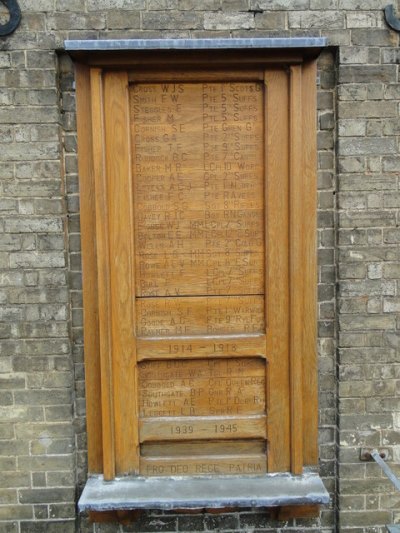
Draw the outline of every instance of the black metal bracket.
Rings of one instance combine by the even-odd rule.
[[[20,23],[21,19],[21,11],[19,6],[17,0],[0,0],[7,8],[9,12],[10,16],[8,22],[4,24],[0,24],[0,36],[5,36],[9,35],[14,32]]]
[[[392,3],[391,5],[387,5],[384,9],[384,14],[386,22],[387,23],[389,27],[398,32],[400,32],[400,19],[396,17],[395,12],[394,6]]]

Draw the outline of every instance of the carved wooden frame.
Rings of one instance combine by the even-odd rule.
[[[135,424],[126,424],[127,417],[137,412],[134,397],[130,405],[112,385],[117,371],[119,382],[127,385],[136,382],[136,374],[127,375],[120,364],[130,353],[134,342],[130,329],[134,308],[126,302],[126,295],[133,293],[134,281],[129,258],[122,264],[111,259],[133,248],[133,222],[128,190],[112,177],[124,172],[130,175],[127,101],[128,71],[146,71],[147,75],[174,77],[177,69],[190,77],[222,68],[225,72],[236,71],[254,78],[254,71],[262,72],[267,88],[277,84],[271,95],[273,103],[267,116],[267,130],[282,128],[282,119],[286,119],[288,183],[287,198],[287,250],[289,283],[287,287],[289,358],[288,374],[290,394],[285,409],[289,409],[289,431],[285,431],[277,413],[273,427],[282,434],[281,444],[270,451],[272,459],[268,471],[289,471],[299,475],[304,465],[315,465],[318,460],[317,435],[318,421],[317,398],[316,313],[316,64],[298,51],[283,52],[248,51],[200,52],[139,52],[112,54],[96,54],[80,57],[76,63],[77,112],[83,276],[85,365],[89,473],[104,473],[105,479],[111,479],[121,472],[137,473],[138,463],[131,460],[126,446],[139,446]],[[268,238],[279,238],[275,233],[283,230],[278,202],[267,221]],[[267,160],[268,172],[275,172],[282,164],[282,158],[270,150]],[[269,297],[267,313],[271,318],[275,312],[276,299]],[[282,289],[271,280],[269,289],[276,294]],[[122,149],[124,157],[109,157]],[[285,88],[284,78],[288,79],[288,95]]]

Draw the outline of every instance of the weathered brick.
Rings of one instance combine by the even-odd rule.
[[[385,397],[386,396],[394,396],[396,388],[396,382],[393,380],[376,380],[370,381],[344,382],[340,384],[341,389],[344,396],[359,396],[368,398],[372,396],[372,395]],[[370,430],[375,430],[372,426]],[[363,386],[365,387],[363,392]]]
[[[11,268],[39,268],[44,266],[56,268],[65,266],[65,258],[63,252],[20,252],[22,253],[15,252],[10,257],[10,264]]]
[[[43,234],[37,236],[37,246],[38,250],[42,251],[63,250],[65,243],[63,235],[53,235]]]
[[[363,101],[367,99],[367,94],[368,90],[367,85],[358,83],[351,83],[343,85],[339,85],[338,90],[338,96],[339,100],[344,101]]]
[[[346,174],[347,173],[355,173],[362,172],[365,168],[365,158],[361,157],[351,157],[348,156],[344,157],[338,157],[338,170],[342,173]]]
[[[395,35],[391,32],[386,29],[375,29],[372,31],[368,28],[364,29],[352,29],[352,42],[354,45],[363,46],[363,45],[370,46],[395,46]]]
[[[396,116],[396,103],[387,101],[379,102],[360,102],[358,101],[350,103],[348,101],[339,103],[339,116],[347,119],[352,118],[383,118]]]
[[[38,489],[21,489],[19,492],[19,500],[21,504],[34,503],[66,502],[74,500],[74,489],[66,488],[57,488],[53,487],[53,488],[46,489],[42,488]]]
[[[357,226],[356,227],[383,226],[384,227],[396,225],[395,218],[395,214],[389,211],[380,211],[367,210],[363,211],[353,211],[341,212],[339,218],[340,226],[345,228]],[[389,229],[384,231],[390,231]]]
[[[75,524],[75,520],[56,520],[51,522],[47,521],[37,521],[33,522],[27,521],[21,522],[21,533],[59,533],[60,529],[65,533],[76,533]]]
[[[288,10],[286,9],[295,10],[301,10],[308,9],[309,7],[310,0],[277,0],[271,3],[270,0],[250,0],[250,9],[256,10],[260,9],[264,10]]]
[[[362,264],[354,263],[347,264],[339,264],[339,278],[344,279],[363,279],[366,277],[366,273],[367,269],[365,264],[361,263]],[[350,286],[353,291],[352,283]]]
[[[144,515],[142,515],[136,520],[130,524],[129,529],[131,533],[143,533],[150,532],[154,531],[155,526],[159,531],[163,531],[167,532],[176,531],[177,521],[178,519],[176,515],[167,515],[158,515],[153,517]]]
[[[81,0],[56,0],[55,6],[55,10],[58,11],[84,11],[86,6],[85,5]]]
[[[355,66],[342,66],[339,71],[339,81],[342,83],[373,83],[371,82],[389,83],[394,81],[396,77],[396,65],[369,66]]]
[[[140,15],[138,11],[118,11],[114,10],[107,13],[107,24],[108,28],[113,29],[125,29],[140,28]]]
[[[339,328],[346,330],[369,330],[373,329],[377,330],[382,329],[395,329],[396,325],[395,317],[390,316],[374,315],[342,315],[339,322]]]
[[[6,233],[39,232],[62,232],[62,222],[60,219],[52,217],[13,217],[13,218],[4,218],[4,228]]]
[[[340,284],[340,293],[348,296],[361,295],[380,295],[378,296],[384,295],[391,296],[395,294],[396,289],[394,281],[384,280],[375,280],[357,281],[351,280],[353,281],[342,281]],[[342,267],[346,269],[346,266]]]
[[[105,28],[105,16],[98,13],[94,14],[61,12],[48,17],[48,25],[51,30],[63,30],[86,29],[90,29],[92,28],[98,30]]]
[[[394,263],[386,263],[383,268],[384,268],[384,277],[388,279],[399,278],[400,278],[400,264]]]
[[[89,11],[110,10],[108,9],[123,10],[142,10],[145,6],[145,0],[87,0],[87,8]]]
[[[378,64],[380,61],[380,53],[379,48],[355,47],[343,46],[340,50],[341,57],[340,60],[342,65],[350,64],[354,65],[359,64]],[[359,81],[358,79],[353,81]]]
[[[157,11],[153,12],[143,13],[142,24],[142,28],[146,30],[151,29],[173,29],[177,28],[184,29],[195,29],[201,27],[201,17],[195,12],[188,12],[172,11],[160,12]]]
[[[362,513],[356,512],[351,512],[343,511],[341,514],[341,523],[343,527],[348,526],[367,526],[373,523],[378,526],[388,524],[391,520],[391,514],[389,511],[385,511],[367,510]]]
[[[394,229],[392,230],[385,230],[384,233],[384,242],[388,244],[396,244],[400,242],[400,230],[398,229]]]
[[[367,268],[368,268],[368,278],[371,279],[378,279],[382,278],[382,264],[378,263],[373,263],[375,264],[369,264]]]
[[[307,11],[289,11],[289,28],[303,28],[307,29],[316,28],[327,27],[331,29],[335,28],[339,29],[344,27],[345,16],[343,12],[327,10],[319,11]]]
[[[33,510],[31,505],[23,505],[19,504],[15,505],[0,506],[0,520],[6,520],[10,521],[15,520],[25,520],[33,518]]]
[[[286,14],[277,12],[270,12],[266,13],[256,13],[255,18],[255,29],[276,30],[280,30],[286,26]]]
[[[355,13],[346,13],[346,27],[350,29],[351,28],[373,28],[379,26],[379,18],[375,12],[361,12],[359,11]]]
[[[383,164],[383,170],[387,172],[397,171],[400,170],[400,156],[396,155],[397,156],[385,156],[382,158]]]
[[[361,431],[365,431],[374,430],[377,426],[384,428],[391,428],[393,424],[393,420],[390,414],[381,415],[381,419],[379,419],[379,414],[366,414],[361,418],[360,416],[353,414],[346,415],[342,414],[340,418],[341,422],[341,427],[345,430],[349,430],[356,429]],[[365,471],[364,474],[362,477],[365,477]],[[357,467],[362,466],[358,464]]]
[[[367,205],[367,196],[358,192],[343,192],[338,195],[338,205],[340,209],[366,209]]]
[[[204,25],[205,29],[209,30],[240,29],[250,29],[255,27],[255,22],[254,15],[250,13],[205,13],[204,18]]]
[[[220,529],[237,529],[239,524],[238,519],[238,514],[226,514],[224,515],[209,515],[205,517],[205,523],[206,529],[211,531]]]
[[[344,119],[339,121],[339,132],[342,137],[355,136],[364,136],[366,133],[366,120],[358,119],[350,119],[348,120]],[[342,156],[343,154],[339,154]]]
[[[400,312],[400,298],[396,298],[392,297],[394,298],[385,298],[383,302],[383,311],[386,313],[396,313]]]
[[[66,288],[52,288],[16,288],[9,291],[9,303],[60,303],[68,301],[68,293]]]
[[[200,11],[217,10],[221,8],[223,4],[224,0],[205,0],[200,3],[195,0],[147,0],[147,6],[149,11],[158,10],[173,10],[177,9],[184,10],[198,10]],[[236,9],[235,0],[232,0],[232,2],[229,0],[229,4],[234,4],[230,9]],[[247,0],[244,1],[247,6]]]

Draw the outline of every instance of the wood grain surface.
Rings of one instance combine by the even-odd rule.
[[[201,358],[208,356],[217,356],[221,358],[233,356],[250,356],[248,357],[261,356],[266,357],[266,338],[265,334],[241,334],[237,335],[222,335],[190,336],[150,337],[137,337],[137,360],[162,359],[170,359],[174,357],[190,359]]]
[[[193,62],[185,63],[185,55],[166,70],[157,57],[137,58],[135,69],[77,68],[79,147],[82,182],[82,237],[85,279],[85,340],[86,350],[90,471],[103,471],[106,479],[125,474],[178,475],[256,474],[279,471],[301,472],[303,464],[316,464],[317,402],[315,327],[315,65],[295,60],[289,68],[278,65],[272,56],[268,65],[255,54],[253,68],[247,54],[245,69],[240,52],[236,69],[232,53],[226,65],[219,60],[210,71],[201,55],[189,55]]]
[[[255,82],[225,83],[139,83],[133,85],[130,93],[131,119],[131,137],[134,145],[133,170],[134,175],[137,297],[154,296],[233,295],[248,294],[262,294],[264,290],[264,213],[263,190],[264,186],[263,165],[263,97],[262,84]]]
[[[203,416],[214,415],[223,416],[265,414],[265,362],[261,359],[231,359],[183,360],[146,362],[139,365],[139,413],[140,417],[179,416]]]
[[[266,438],[266,415],[257,415],[259,416],[215,417],[175,417],[143,418],[139,420],[140,436],[140,442],[166,440],[173,440],[180,441],[185,440],[212,439],[229,439]]]

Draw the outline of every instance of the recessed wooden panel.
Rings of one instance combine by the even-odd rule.
[[[137,338],[137,360],[154,359],[169,359],[172,357],[201,358],[207,356],[229,357],[232,356],[247,356],[251,357],[258,356],[266,356],[266,336],[262,334],[240,334],[242,335],[208,336],[204,336],[199,338],[194,336],[178,337],[153,337],[149,338],[141,337]]]
[[[245,455],[266,454],[266,441],[262,440],[249,440],[215,441],[197,441],[167,442],[149,442],[141,445],[141,457],[147,457],[200,456],[213,456],[247,454]]]
[[[244,296],[207,297],[137,298],[137,335],[144,337],[192,335],[221,335],[243,333],[265,332],[264,307],[264,296]]]
[[[227,83],[135,83],[131,89],[131,136],[134,145],[132,162],[135,187],[136,221],[136,260],[137,282],[136,293],[138,297],[171,296],[263,294],[265,281],[264,258],[264,168],[263,85],[259,82],[231,82]]]
[[[140,468],[143,475],[150,476],[169,476],[190,475],[194,476],[209,475],[239,475],[250,474],[255,475],[265,473],[267,470],[266,455],[258,454],[260,455],[244,455],[225,457],[188,457],[178,458],[174,457],[170,458],[140,458]]]
[[[258,416],[232,417],[181,417],[143,418],[139,420],[139,432],[140,442],[166,440],[175,440],[180,441],[184,440],[205,439],[222,439],[220,440],[236,438],[240,439],[253,438],[257,439],[266,438],[266,415]]]
[[[266,388],[265,361],[261,359],[210,359],[206,360],[177,360],[144,362],[139,364],[139,417],[155,417],[166,416],[170,417],[189,416],[230,416],[263,414],[265,410],[265,394]]]
[[[266,436],[265,267],[264,84],[258,81],[207,82],[157,83],[142,82],[132,84],[130,90],[130,108],[135,224],[136,333],[137,339],[139,411],[141,441],[174,441],[168,447],[170,455],[141,457],[140,471],[145,475],[232,473],[235,465],[236,473],[264,472],[266,468],[265,448],[258,456],[239,446],[231,453],[223,443],[229,439],[258,439]],[[221,458],[191,460],[189,451],[179,456],[174,446],[193,439],[215,439]],[[166,360],[142,361],[159,357]]]
[[[153,253],[140,256],[138,266],[138,294],[142,296],[182,296],[189,294],[211,295],[240,294],[243,290],[243,276],[246,280],[246,293],[251,294],[261,294],[264,290],[264,282],[263,255],[262,251],[253,253],[244,251],[242,253],[236,252],[201,252],[194,249],[192,252],[173,255],[169,253],[159,254]],[[194,230],[191,234],[201,235],[204,230]],[[198,247],[203,244],[192,240],[193,245]],[[160,242],[154,244],[156,249],[164,244]],[[234,241],[234,232],[232,229],[230,238]],[[238,238],[239,231],[235,234]]]

